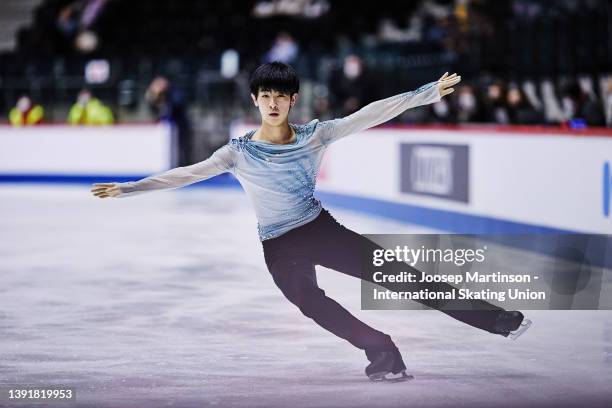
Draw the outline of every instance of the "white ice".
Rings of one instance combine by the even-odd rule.
[[[319,269],[319,284],[328,294],[375,328],[390,334],[401,349],[410,373],[417,378],[411,382],[396,384],[371,383],[363,373],[367,361],[363,352],[318,327],[280,294],[265,267],[254,216],[242,191],[232,188],[187,189],[126,198],[101,200],[89,195],[89,186],[0,184],[0,388],[29,385],[63,385],[77,388],[77,406],[116,407],[235,407],[417,407],[612,406],[612,311],[532,311],[527,315],[535,322],[528,332],[515,342],[464,325],[436,311],[360,311],[360,281],[330,270]],[[431,232],[422,228],[331,207],[331,211],[340,222],[361,233],[406,233]]]

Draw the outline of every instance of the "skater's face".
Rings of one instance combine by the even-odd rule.
[[[273,90],[260,90],[257,95],[258,96],[252,94],[251,96],[255,105],[259,110],[263,121],[272,125],[278,125],[283,123],[286,121],[291,108],[297,100],[297,94],[290,95],[286,92]]]

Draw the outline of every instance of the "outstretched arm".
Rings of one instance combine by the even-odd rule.
[[[213,153],[211,157],[198,163],[188,166],[175,168],[159,174],[153,175],[135,182],[117,183],[95,183],[90,191],[96,196],[101,198],[130,196],[150,191],[183,187],[231,170],[234,165],[234,154],[229,145],[225,145]]]
[[[414,91],[404,93],[371,103],[358,111],[344,118],[327,121],[319,124],[322,130],[321,136],[323,143],[328,144],[350,134],[356,133],[383,123],[397,116],[408,109],[437,102],[443,97],[453,92],[453,86],[457,84],[461,81],[461,77],[454,74],[449,76],[447,71],[438,81],[427,84]]]

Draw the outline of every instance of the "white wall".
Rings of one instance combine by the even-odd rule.
[[[612,233],[612,218],[603,213],[603,167],[605,162],[612,162],[612,137],[583,136],[518,132],[471,131],[386,129],[382,128],[347,137],[331,146],[322,165],[318,187],[323,191],[376,199],[422,207],[443,210],[535,225],[591,233]],[[468,168],[469,199],[467,203],[427,195],[404,193],[400,191],[400,147],[402,143],[454,145],[468,146],[469,152]]]
[[[78,127],[59,125],[50,125],[22,128],[15,128],[8,126],[0,126],[0,175],[51,175],[55,176],[70,175],[80,176],[95,175],[132,175],[149,174],[169,169],[171,165],[171,132],[168,126],[161,124],[148,124],[146,125],[120,125],[109,127]]]

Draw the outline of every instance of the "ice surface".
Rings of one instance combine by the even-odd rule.
[[[471,328],[435,311],[360,311],[360,281],[323,268],[319,270],[319,282],[329,295],[371,325],[393,336],[415,381],[397,384],[371,383],[362,371],[367,363],[364,353],[321,329],[283,298],[266,270],[256,231],[256,220],[243,193],[237,189],[189,189],[117,199],[99,200],[89,195],[89,186],[0,184],[0,385],[68,385],[77,389],[77,405],[51,404],[47,406],[146,407],[233,407],[417,407],[612,406],[612,311],[534,311],[527,314],[535,323],[517,342]],[[418,233],[434,231],[330,207],[336,219],[360,233]]]

